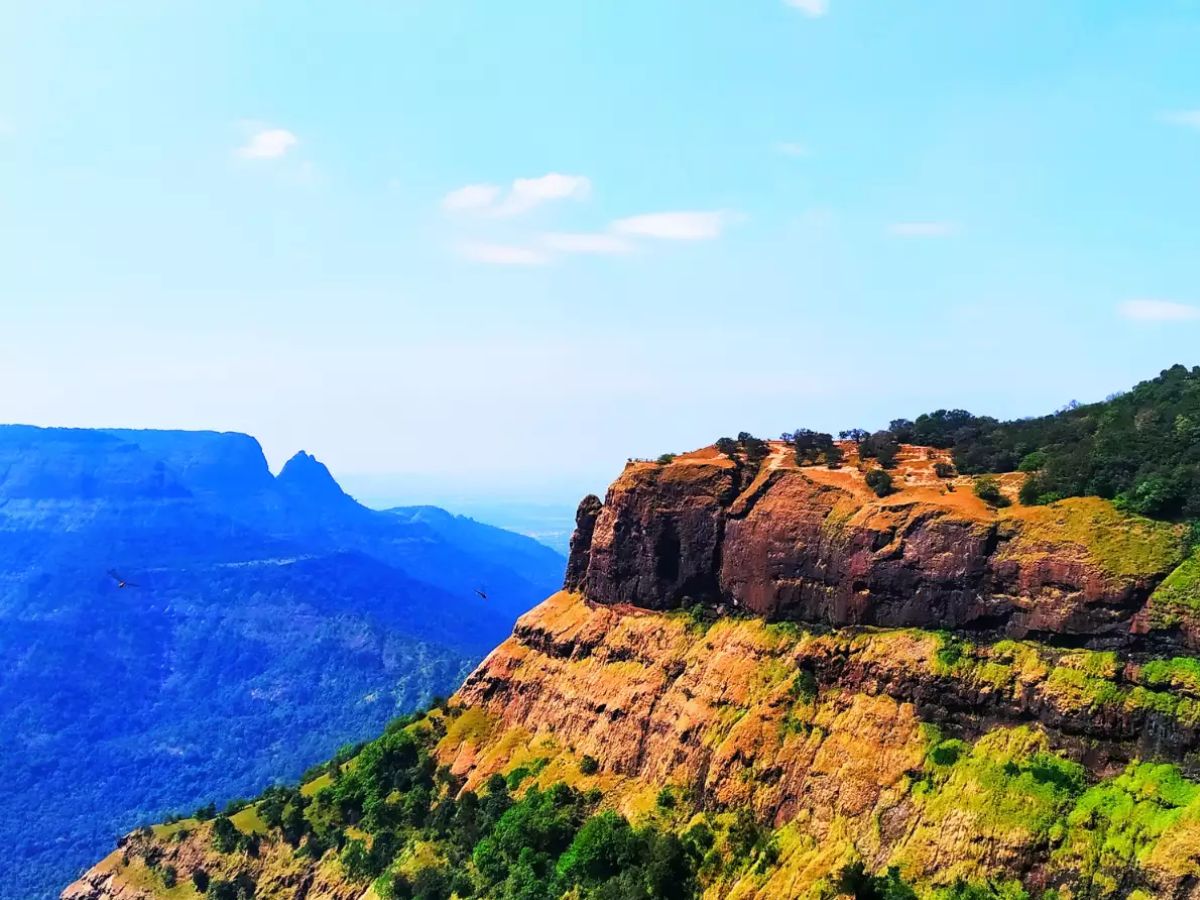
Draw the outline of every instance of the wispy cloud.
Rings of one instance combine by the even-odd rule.
[[[633,237],[691,241],[715,239],[721,235],[724,229],[735,217],[727,211],[675,211],[643,214],[617,220],[609,228],[615,234]]]
[[[785,4],[790,7],[798,10],[808,17],[816,18],[825,16],[829,10],[829,5],[828,0],[784,0]]]
[[[1118,311],[1121,316],[1127,319],[1146,322],[1171,322],[1200,320],[1200,307],[1182,303],[1158,299],[1141,298],[1127,301],[1118,305]]]
[[[634,246],[623,237],[614,234],[589,232],[591,233],[546,233],[541,238],[542,245],[553,252],[568,254],[603,255],[617,255],[632,252]]]
[[[782,155],[795,158],[807,156],[809,151],[805,144],[797,142],[779,142],[774,145],[775,151]]]
[[[1164,122],[1175,125],[1200,130],[1200,108],[1192,109],[1168,111],[1161,114],[1160,117]]]
[[[487,184],[469,184],[454,190],[445,195],[442,201],[442,208],[451,212],[457,212],[488,209],[492,205],[500,194],[501,190],[498,186]]]
[[[548,173],[542,176],[515,179],[507,189],[495,184],[470,184],[449,192],[442,200],[443,209],[452,212],[466,212],[499,217],[511,217],[526,213],[544,204],[557,201],[586,199],[591,193],[591,182],[586,176]]]
[[[254,132],[249,138],[247,142],[236,150],[236,155],[245,159],[276,159],[284,156],[299,143],[297,136],[289,130],[280,128],[263,128]]]
[[[944,221],[909,221],[890,224],[887,229],[891,235],[904,238],[939,238],[952,236],[958,233],[959,229],[956,223]]]
[[[465,243],[458,246],[459,255],[474,262],[492,265],[529,267],[546,265],[552,260],[547,253],[534,248],[515,245],[487,243]]]

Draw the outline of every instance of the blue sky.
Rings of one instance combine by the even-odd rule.
[[[0,2],[0,420],[47,424],[217,428],[255,433],[274,464],[304,446],[350,482],[396,485],[422,501],[450,492],[545,499],[602,489],[628,456],[691,448],[728,432],[868,426],[950,404],[999,415],[1026,415],[1109,394],[1176,362],[1200,362],[1200,1],[1010,0],[1006,2],[831,0],[318,3],[131,0],[112,2]]]

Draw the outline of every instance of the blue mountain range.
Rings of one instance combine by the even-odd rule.
[[[256,439],[239,433],[61,429],[0,425],[0,768],[7,784],[0,797],[0,900],[50,898],[118,834],[171,813],[256,792],[273,781],[291,779],[344,744],[373,735],[389,719],[452,689],[489,649],[508,634],[516,617],[560,586],[565,559],[534,540],[426,506],[371,511],[346,494],[321,462],[300,452],[273,476]]]

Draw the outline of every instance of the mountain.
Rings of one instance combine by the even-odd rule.
[[[1137,508],[1137,480],[1188,466],[1186,454],[1120,462],[1141,450],[1092,439],[1124,414],[1093,408],[1080,446],[1029,441],[1006,471],[960,474],[977,436],[906,444],[896,434],[922,420],[841,441],[801,430],[773,443],[744,434],[692,453],[629,463],[603,498],[580,503],[563,589],[523,616],[449,701],[392,722],[376,740],[349,749],[292,787],[274,787],[237,810],[138,830],[62,894],[64,900],[144,900],[185,897],[333,900],[475,897],[532,900],[634,898],[934,898],[938,900],[1200,897],[1200,550],[1194,524],[1159,507],[1153,519]],[[1121,491],[1054,498],[1022,490],[1059,453],[1081,471],[1101,461],[1131,473]],[[1143,428],[1159,418],[1142,408]]]
[[[387,720],[454,688],[522,613],[558,585],[564,560],[533,540],[447,515],[451,539],[424,522],[427,510],[373,511],[346,496],[324,465],[306,453],[297,454],[273,477],[257,441],[245,435],[196,432],[54,429],[2,425],[0,432],[0,659],[0,762],[8,788],[0,797],[0,899],[25,900],[51,896],[118,833],[208,801],[223,803],[279,779],[293,779],[341,745],[376,733]],[[470,587],[486,578],[494,600],[482,601]]]

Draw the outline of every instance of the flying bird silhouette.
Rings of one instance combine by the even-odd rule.
[[[473,591],[483,600],[489,600],[488,595],[485,589],[477,588]]]
[[[136,587],[139,586],[135,583],[127,580],[114,571],[109,569],[108,574],[116,583],[117,589],[124,589],[130,587]]]

